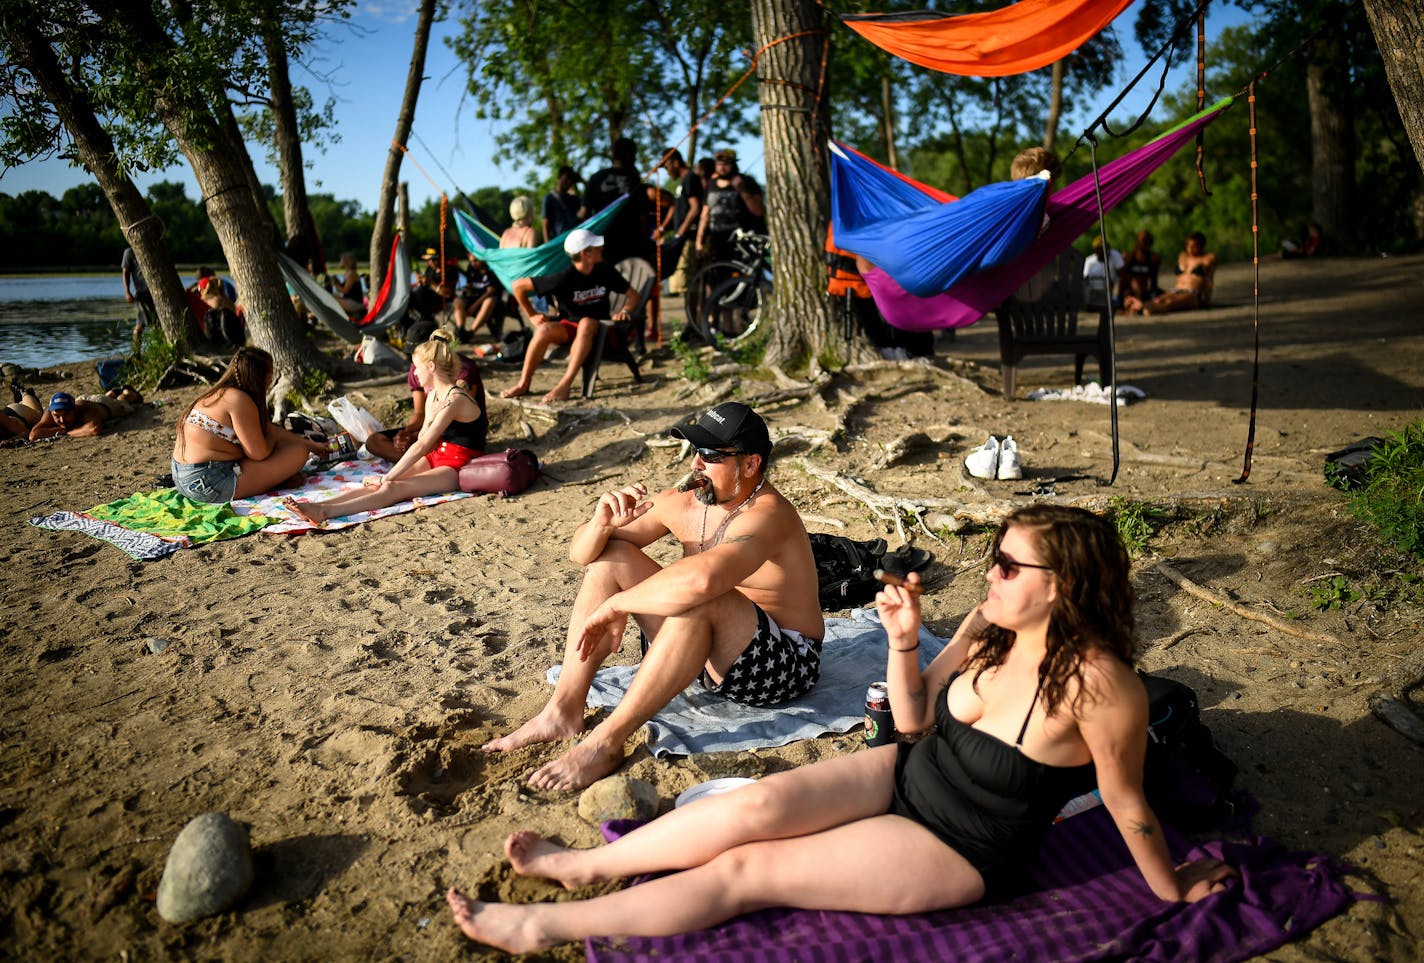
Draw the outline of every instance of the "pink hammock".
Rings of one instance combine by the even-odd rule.
[[[919,331],[970,326],[995,308],[1100,219],[1091,172],[1048,196],[1046,211],[1050,226],[1013,261],[964,278],[944,293],[921,298],[910,294],[885,272],[878,270],[865,273],[865,280],[882,315],[889,324],[905,330]],[[1132,194],[1152,173],[1234,102],[1228,97],[1143,146],[1103,166],[1098,174],[1102,195],[1102,212],[1108,211]],[[943,197],[943,192],[916,184],[930,196]]]

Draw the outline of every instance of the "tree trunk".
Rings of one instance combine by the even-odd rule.
[[[890,167],[898,170],[900,165],[898,160],[894,128],[894,119],[892,89],[890,77],[888,73],[882,76],[881,92],[883,127],[886,149],[887,162]]]
[[[1409,138],[1422,173],[1424,173],[1424,8],[1415,0],[1364,0],[1364,6],[1382,58],[1403,126]]]
[[[190,317],[187,298],[167,247],[162,224],[137,188],[119,169],[112,140],[97,118],[88,97],[70,84],[49,42],[33,29],[14,18],[5,27],[7,39],[25,67],[40,86],[73,139],[81,163],[95,176],[124,232],[153,298],[164,337],[181,350],[186,343]]]
[[[1061,115],[1066,62],[1066,58],[1053,63],[1051,69],[1050,96],[1043,140],[1043,146],[1046,150],[1055,151],[1057,129]]]
[[[383,282],[386,260],[393,234],[394,205],[403,153],[397,145],[405,145],[412,127],[420,88],[422,83],[429,37],[434,17],[435,0],[421,0],[414,42],[405,91],[393,138],[393,143],[389,149],[380,189],[380,199],[377,207],[369,260],[371,290],[378,291]]]
[[[775,287],[768,313],[773,332],[766,353],[767,362],[793,368],[806,364],[813,371],[875,354],[862,332],[853,329],[849,343],[834,320],[832,301],[825,291],[826,274],[822,254],[829,218],[829,169],[825,144],[828,133],[828,100],[822,68],[826,39],[821,6],[814,0],[752,0],[753,38],[761,54],[758,65],[767,186],[765,198],[768,226],[775,258]]]
[[[1355,151],[1350,113],[1350,91],[1342,39],[1338,23],[1334,23],[1315,40],[1307,70],[1307,88],[1312,140],[1312,214],[1337,253],[1349,253],[1355,246],[1353,203],[1355,172]]]
[[[301,136],[293,99],[286,47],[282,37],[275,27],[269,27],[263,36],[268,62],[271,110],[282,186],[285,236],[288,241],[299,234],[309,237],[312,252],[321,252],[315,224],[311,214],[306,191]],[[324,254],[317,254],[315,259],[316,274],[325,273]]]

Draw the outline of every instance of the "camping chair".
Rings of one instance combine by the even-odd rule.
[[[999,306],[997,313],[1004,397],[1011,400],[1015,397],[1017,368],[1025,356],[1040,354],[1071,354],[1075,360],[1075,384],[1081,383],[1085,360],[1090,355],[1097,358],[1103,386],[1112,385],[1114,377],[1109,327],[1104,311],[1100,316],[1096,331],[1085,334],[1078,331],[1078,314],[1085,304],[1081,256],[1070,247],[1062,253],[1042,272]],[[1040,291],[1042,296],[1031,300],[1031,295]]]
[[[640,295],[638,309],[624,322],[603,321],[582,367],[582,394],[584,398],[592,398],[599,365],[605,360],[622,361],[627,364],[636,383],[643,383],[638,363],[632,352],[635,343],[641,355],[644,347],[642,335],[646,321],[648,300],[657,281],[655,269],[646,259],[634,257],[618,262],[617,269]],[[622,309],[624,297],[618,294],[611,301],[612,314]]]

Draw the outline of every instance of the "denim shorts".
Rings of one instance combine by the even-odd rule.
[[[241,467],[238,461],[214,461],[192,464],[182,464],[175,461],[170,462],[175,487],[182,495],[197,501],[213,504],[229,502],[234,498]]]

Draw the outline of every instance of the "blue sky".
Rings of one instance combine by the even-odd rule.
[[[337,98],[336,116],[342,140],[320,153],[307,146],[308,190],[356,200],[367,209],[374,206],[408,71],[415,20],[414,4],[390,0],[359,3],[350,27],[333,27],[306,59],[321,81],[297,64],[293,68],[293,82],[310,86],[319,102],[329,94]],[[509,188],[537,182],[541,173],[508,161],[496,165],[492,122],[475,119],[473,102],[465,96],[466,72],[444,41],[457,29],[452,19],[435,25],[427,56],[425,74],[409,149],[413,158],[439,186],[438,190],[408,161],[401,167],[415,208],[445,190],[453,195],[457,186],[468,191],[491,185]],[[54,159],[27,164],[0,174],[0,192],[15,194],[34,188],[58,196],[70,187],[92,180],[85,170]],[[1144,62],[1130,33],[1136,7],[1131,7],[1118,19],[1118,36],[1127,54],[1120,69],[1119,85],[1127,82]],[[191,198],[201,196],[185,164],[164,172],[136,177],[140,190],[161,179],[184,182]],[[1208,17],[1208,40],[1227,24],[1241,22],[1246,16],[1241,10],[1217,3]],[[753,141],[735,145],[748,173],[762,177],[761,143]],[[1143,110],[1151,93],[1145,80],[1120,109],[1123,116]],[[274,169],[262,162],[260,149],[253,154],[262,182],[275,185],[280,181]],[[1061,138],[1074,138],[1086,117],[1077,117],[1062,125]],[[1191,64],[1173,71],[1169,89],[1183,85],[1191,75]],[[1092,108],[1093,115],[1110,101],[1114,89]],[[652,162],[645,145],[643,164]]]

